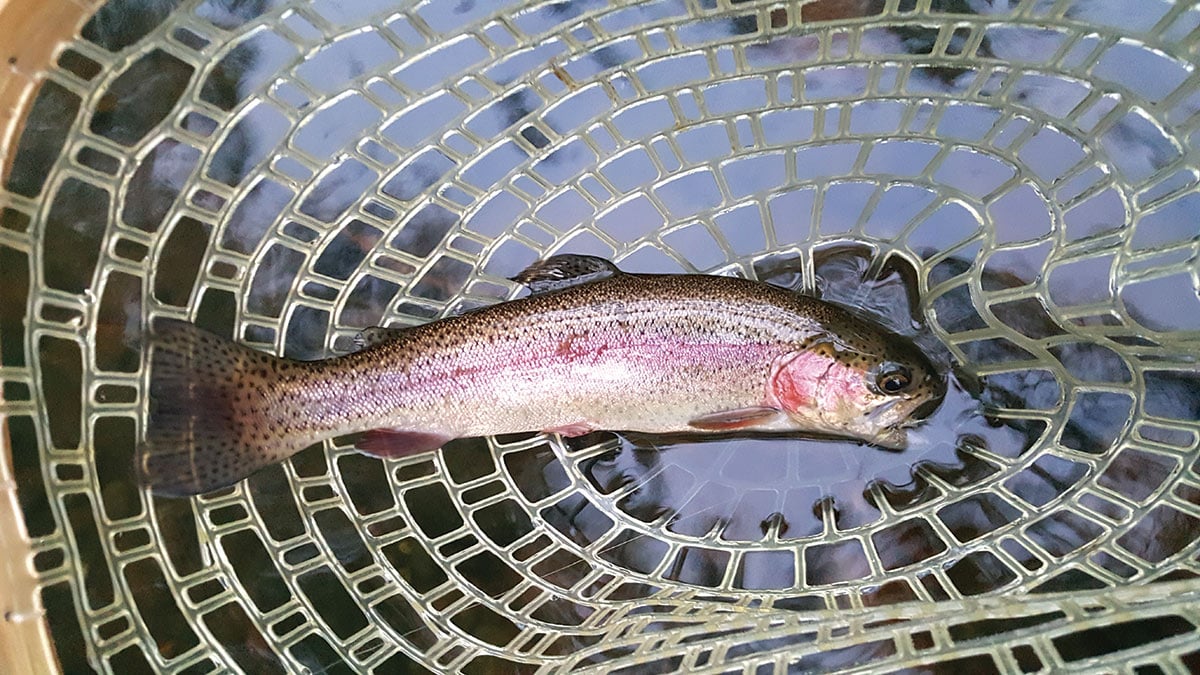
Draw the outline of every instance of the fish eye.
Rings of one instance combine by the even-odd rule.
[[[887,362],[880,366],[876,374],[875,383],[880,392],[887,394],[898,394],[905,390],[913,381],[911,371],[906,367],[897,363]]]

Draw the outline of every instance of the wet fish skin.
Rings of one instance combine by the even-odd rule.
[[[941,396],[942,380],[921,352],[909,342],[837,306],[759,282],[715,275],[626,275],[599,258],[556,257],[534,266],[522,279],[541,293],[411,328],[377,330],[362,351],[323,361],[305,362],[279,358],[215,337],[183,321],[159,321],[152,338],[149,423],[138,461],[143,481],[159,494],[197,494],[227,486],[314,443],[337,436],[370,430],[358,446],[368,453],[393,456],[432,449],[453,438],[533,431],[558,431],[572,436],[598,429],[652,433],[766,431],[831,434],[895,447],[904,443],[904,428],[917,408]],[[877,371],[899,365],[911,375],[911,385],[898,395],[885,395],[876,385]]]

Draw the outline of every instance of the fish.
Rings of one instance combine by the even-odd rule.
[[[278,357],[222,338],[179,319],[157,319],[150,331],[148,418],[136,461],[140,480],[158,495],[189,496],[225,488],[318,442],[359,433],[358,451],[391,459],[435,450],[452,439],[529,432],[557,433],[570,438],[597,431],[651,434],[788,434],[842,438],[888,449],[905,448],[907,430],[934,409],[945,392],[945,379],[914,343],[847,308],[755,280],[719,275],[626,273],[602,257],[559,254],[535,263],[512,279],[528,287],[530,295],[412,327],[372,328],[360,333],[360,350],[323,360],[304,361]]]

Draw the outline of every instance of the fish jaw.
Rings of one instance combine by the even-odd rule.
[[[862,437],[863,440],[875,446],[890,450],[898,451],[902,451],[908,448],[908,435],[906,429],[899,427],[892,427],[872,436]]]

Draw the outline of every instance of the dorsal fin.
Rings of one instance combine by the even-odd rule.
[[[355,347],[354,351],[360,351],[397,337],[404,333],[407,329],[402,327],[398,328],[380,327],[370,327],[362,330],[355,335],[353,341]]]
[[[511,279],[528,287],[532,294],[539,294],[597,281],[623,273],[612,262],[596,256],[568,254],[554,256],[534,263]]]

